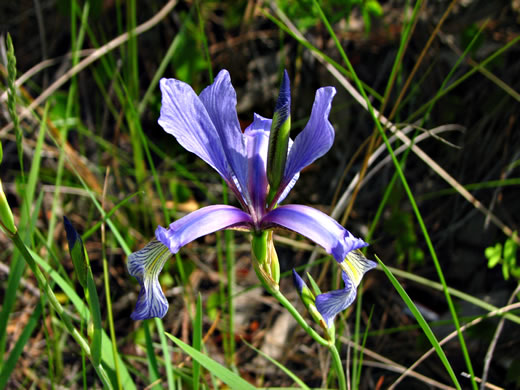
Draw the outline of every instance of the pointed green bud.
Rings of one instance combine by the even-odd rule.
[[[10,207],[8,203],[3,189],[1,179],[0,182],[0,223],[5,230],[8,234],[13,235],[18,231],[15,225],[13,215]]]
[[[275,195],[281,182],[284,173],[288,150],[290,128],[291,124],[290,115],[291,98],[290,91],[290,83],[287,71],[285,70],[280,89],[279,96],[277,101],[270,131],[268,151],[267,168],[267,175],[270,186],[270,190],[267,202],[271,202]]]
[[[253,263],[255,271],[260,280],[268,290],[276,291],[279,289],[280,271],[277,253],[274,247],[272,236],[272,231],[264,231],[252,234],[252,245]]]
[[[297,272],[293,269],[293,282],[295,286],[296,287],[304,305],[308,308],[309,305],[314,305],[315,299],[315,297],[311,290],[308,288],[306,284]]]
[[[268,249],[269,253],[268,258],[268,262],[270,269],[270,273],[272,278],[276,284],[279,284],[280,278],[280,268],[277,254],[276,250],[274,246],[273,236],[273,232],[271,230],[268,235]]]
[[[85,254],[84,246],[81,238],[67,217],[63,217],[69,247],[69,251],[77,277],[79,282],[83,288],[87,288],[87,276],[89,267],[88,263],[88,259]]]
[[[293,282],[298,291],[298,292],[303,303],[313,319],[313,320],[323,328],[328,336],[330,336],[330,332],[327,328],[326,322],[315,306],[315,296],[297,272],[293,268]]]
[[[261,232],[252,234],[252,250],[256,259],[260,264],[264,264],[266,262],[268,254],[268,248],[267,241],[268,231],[263,231]]]

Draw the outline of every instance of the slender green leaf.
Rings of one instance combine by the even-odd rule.
[[[143,321],[142,325],[144,330],[146,350],[147,354],[147,358],[149,374],[149,379],[150,383],[154,382],[160,378],[159,373],[158,367],[157,360],[154,350],[153,341],[151,337],[150,330],[149,321]],[[153,385],[152,389],[160,390],[161,386],[158,384],[154,386]]]
[[[421,313],[392,273],[376,255],[375,257],[384,272],[412,313],[418,322],[426,336],[436,351],[457,389],[462,389],[455,374],[443,350],[428,324]]]
[[[175,390],[176,387],[174,379],[175,379],[174,371],[172,366],[170,353],[169,346],[166,339],[165,334],[164,327],[161,319],[157,318],[154,318],[157,329],[159,336],[163,354],[165,368],[166,370],[168,385],[169,390]]]
[[[62,276],[56,271],[43,259],[34,251],[29,250],[29,251],[38,265],[49,275],[64,292],[76,309],[77,312],[87,323],[90,319],[90,313],[87,306],[77,294],[72,286],[68,284]],[[115,362],[110,339],[106,333],[102,330],[101,343],[101,350],[102,348],[101,359],[102,363],[107,369],[112,383],[117,383],[117,379],[112,375],[115,371]],[[117,356],[119,363],[122,385],[125,390],[131,390],[136,389],[135,384],[130,375],[126,366],[119,356]]]
[[[252,390],[257,388],[255,387],[227,368],[183,342],[179,339],[169,333],[165,333],[174,343],[186,353],[229,386],[231,389],[238,390]]]
[[[197,299],[195,321],[194,319],[193,330],[194,331],[193,338],[193,348],[201,353],[202,343],[202,298],[199,292]],[[193,390],[199,390],[200,372],[200,363],[197,361],[193,361],[192,369],[193,383]]]
[[[28,340],[34,329],[39,322],[39,318],[42,312],[42,306],[41,302],[39,302],[28,321],[23,330],[15,345],[7,359],[1,367],[0,374],[0,389],[4,389],[11,374],[14,369],[19,358],[23,351],[24,346],[27,344]]]
[[[276,366],[286,374],[297,384],[302,388],[305,389],[310,390],[310,388],[297,376],[289,369],[279,362],[253,346],[243,339],[242,340],[248,347],[252,349],[259,354],[272,363]]]

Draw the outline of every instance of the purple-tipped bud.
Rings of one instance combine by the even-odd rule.
[[[288,151],[290,127],[291,122],[290,117],[291,96],[290,91],[290,82],[286,69],[283,76],[278,99],[276,104],[271,126],[269,140],[267,166],[267,175],[270,187],[270,191],[268,201],[269,203],[274,197],[280,185],[285,170],[285,167]]]
[[[293,269],[292,271],[293,277],[293,282],[298,291],[299,294],[301,295],[304,288],[308,288],[307,287],[305,283],[298,273]]]
[[[64,216],[63,220],[69,246],[69,251],[78,280],[82,286],[82,287],[87,288],[87,275],[89,267],[88,260],[86,256],[82,240],[80,236],[73,226],[68,218]]]
[[[280,125],[284,123],[290,115],[291,96],[290,89],[290,81],[287,70],[284,70],[284,73],[281,84],[279,94],[275,108],[275,116],[276,114],[280,115],[277,118]]]
[[[78,240],[82,241],[79,235],[71,223],[69,219],[65,216],[63,216],[64,225],[68,242],[69,246],[69,250],[72,250]]]

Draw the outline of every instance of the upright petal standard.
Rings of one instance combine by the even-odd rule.
[[[274,114],[274,121],[255,114],[253,123],[242,133],[236,111],[236,94],[227,71],[222,69],[212,83],[198,97],[189,85],[179,80],[161,79],[162,105],[159,123],[166,132],[174,136],[180,145],[201,158],[219,173],[238,199],[241,209],[226,205],[216,205],[205,207],[189,214],[172,223],[168,228],[157,227],[155,239],[139,251],[131,254],[128,261],[129,273],[139,280],[141,289],[132,319],[141,319],[164,316],[169,306],[158,282],[158,276],[168,258],[186,244],[202,236],[224,229],[247,229],[256,237],[269,230],[280,228],[292,230],[310,239],[332,254],[342,269],[350,265],[345,260],[352,251],[367,245],[363,240],[355,237],[332,218],[313,208],[301,205],[279,205],[297,181],[301,170],[326,153],[334,141],[334,130],[328,118],[335,91],[333,87],[320,88],[317,92],[309,121],[294,142],[287,137],[290,126],[290,90],[288,74],[284,73],[282,86]],[[343,308],[348,300],[336,303],[345,292],[332,294],[338,298],[319,298],[323,302],[324,318],[333,318],[338,308]],[[358,275],[346,269],[344,275],[346,287],[358,285],[349,279]],[[270,139],[274,132],[277,139]],[[268,154],[272,160],[268,164]]]

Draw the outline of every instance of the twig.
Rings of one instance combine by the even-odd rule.
[[[516,303],[514,304],[510,304],[502,308],[492,311],[481,317],[479,317],[468,323],[462,326],[459,330],[464,331],[468,328],[473,326],[481,322],[485,319],[499,315],[515,309],[520,308],[520,303]],[[425,353],[415,362],[408,368],[402,374],[389,388],[389,390],[394,389],[396,385],[400,383],[407,375],[435,351],[434,348],[431,348]],[[457,336],[457,331],[455,330],[438,343],[441,345],[441,346]]]
[[[68,81],[72,77],[84,69],[103,56],[124,43],[132,36],[136,36],[150,29],[162,20],[173,8],[176,4],[178,0],[170,0],[163,8],[147,21],[140,25],[133,31],[127,31],[96,50],[90,55],[69,70],[57,80],[54,82],[31,103],[27,108],[23,109],[19,116],[20,120],[26,118],[30,113],[33,110],[42,103],[58,89]],[[0,133],[6,132],[13,128],[13,124],[9,123],[0,130]]]
[[[489,369],[492,357],[499,337],[502,331],[506,318],[502,317],[499,322],[492,340],[490,344],[484,360],[484,365],[480,390],[485,390]],[[520,283],[512,294],[508,301],[508,305],[511,305],[519,291],[520,291]]]
[[[501,229],[504,234],[514,239],[516,243],[520,245],[520,237],[513,237],[513,231],[479,201],[455,179],[421,149],[416,145],[412,144],[411,140],[389,120],[373,107],[374,115],[379,118],[380,122],[385,128],[390,130],[394,134],[406,145],[411,147],[412,151],[436,173],[458,192],[462,196],[476,208],[484,214],[489,217],[494,224]],[[311,54],[326,67],[326,68],[365,110],[368,110],[367,103],[354,86],[349,82],[345,76],[332,65],[325,60],[318,52],[311,50]],[[274,9],[278,16],[298,39],[309,44],[308,40],[304,36],[276,6],[272,1],[271,6]],[[343,195],[331,215],[336,220],[346,206]]]
[[[380,362],[378,367],[392,371],[397,372],[404,372],[407,368],[365,347],[363,347],[346,338],[342,336],[340,338],[341,342],[346,344],[358,350],[363,350],[364,354]],[[414,371],[410,371],[409,375],[429,385],[434,386],[440,389],[447,390],[454,390],[455,388],[444,384]],[[363,361],[363,365],[374,366],[379,363],[375,362],[367,361],[365,358]]]

